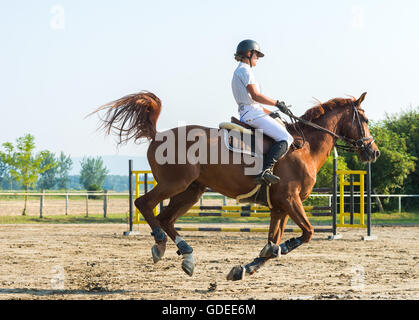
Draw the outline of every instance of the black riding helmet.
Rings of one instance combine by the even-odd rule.
[[[239,43],[236,50],[235,57],[238,58],[246,58],[250,60],[254,53],[255,54],[259,57],[264,57],[264,54],[260,51],[260,47],[258,43],[256,41],[248,39],[249,40],[244,40]],[[246,56],[247,51],[251,51],[252,53],[250,58]]]

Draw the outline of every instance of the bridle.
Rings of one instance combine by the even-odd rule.
[[[359,150],[363,151],[369,148],[374,141],[373,137],[372,136],[366,137],[364,127],[362,126],[362,122],[359,113],[359,111],[363,111],[365,110],[356,107],[352,101],[353,114],[352,125],[352,127],[356,119],[357,121],[356,123],[358,127],[360,132],[361,138],[357,140],[351,139],[346,138],[346,142],[352,146],[348,148],[355,148],[355,150]],[[364,143],[369,140],[372,140],[368,143],[366,144]],[[346,146],[341,146],[344,147]]]
[[[287,115],[292,119],[297,120],[304,124],[312,127],[316,129],[327,133],[331,135],[337,139],[341,140],[348,144],[349,146],[335,144],[336,147],[347,151],[365,151],[371,146],[374,141],[373,136],[365,137],[365,131],[362,125],[361,119],[359,114],[359,110],[363,111],[363,109],[358,109],[352,101],[353,116],[352,123],[352,127],[356,119],[356,124],[360,132],[361,138],[356,140],[354,139],[339,135],[331,131],[316,124],[296,116],[288,109]],[[305,142],[305,138],[301,131],[303,139],[303,146]],[[294,125],[296,125],[295,121],[292,121]],[[369,141],[368,144],[364,142]]]

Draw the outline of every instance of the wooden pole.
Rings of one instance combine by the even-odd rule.
[[[86,219],[88,216],[88,193],[86,196]]]
[[[132,167],[133,161],[131,160],[129,160],[129,177],[128,181],[129,185],[128,187],[129,191],[129,231],[125,231],[123,234],[126,236],[139,234],[139,232],[137,231],[133,231],[133,199],[132,180],[132,175],[133,175],[132,171]]]
[[[69,200],[68,193],[66,193],[65,198],[65,214],[67,217],[68,213],[68,206],[69,202],[68,204]]]
[[[399,196],[398,199],[398,212],[401,213],[401,196]]]
[[[108,217],[107,216],[107,198],[108,198],[107,194],[108,190],[104,190],[104,218]]]
[[[42,193],[42,194],[40,198],[40,218],[43,218],[43,213],[44,199],[45,191],[43,188]]]

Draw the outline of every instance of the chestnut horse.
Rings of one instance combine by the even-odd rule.
[[[161,109],[161,100],[149,91],[129,95],[105,105],[95,111],[107,110],[102,124],[109,134],[115,130],[119,137],[119,143],[131,140],[136,141],[143,138],[150,140],[147,156],[152,172],[157,184],[153,189],[135,200],[135,205],[140,211],[151,228],[155,241],[151,251],[154,263],[162,259],[165,252],[167,239],[166,233],[179,247],[178,255],[182,254],[182,269],[191,276],[194,270],[193,249],[179,235],[174,226],[175,221],[189,210],[199,199],[207,187],[228,197],[234,198],[247,193],[255,187],[252,176],[243,174],[245,165],[229,163],[211,163],[207,161],[192,163],[186,158],[186,162],[180,163],[179,144],[178,138],[181,130],[188,132],[194,129],[202,131],[208,149],[219,148],[223,143],[221,137],[211,138],[209,132],[210,128],[192,125],[170,129],[175,138],[175,162],[171,164],[159,164],[156,160],[156,152],[164,142],[156,138],[156,125]],[[226,277],[230,280],[238,280],[243,278],[245,274],[251,275],[268,260],[282,254],[286,254],[312,238],[314,230],[308,219],[303,206],[303,201],[308,198],[316,181],[316,175],[329,156],[338,138],[350,143],[357,152],[360,159],[364,162],[375,161],[379,155],[379,151],[370,134],[367,117],[361,105],[367,93],[363,93],[359,98],[336,98],[317,105],[306,111],[297,125],[288,125],[289,132],[296,138],[302,133],[305,138],[305,144],[299,149],[291,149],[286,156],[278,161],[274,168],[274,172],[280,179],[279,183],[272,185],[270,191],[271,210],[268,242],[256,259],[244,266],[235,266]],[[302,229],[301,237],[291,239],[281,244],[281,240],[289,217]],[[158,216],[154,216],[153,209],[166,198],[171,200]],[[193,141],[185,141],[186,150],[192,145]],[[317,129],[310,126],[307,122],[317,124]],[[326,130],[318,130],[319,126]]]

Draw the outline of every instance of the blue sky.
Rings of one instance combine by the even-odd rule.
[[[147,147],[130,144],[117,149],[114,140],[96,131],[97,118],[83,118],[98,106],[127,94],[145,90],[152,91],[162,99],[163,108],[158,124],[159,131],[176,126],[180,123],[197,124],[214,127],[236,114],[236,106],[231,91],[230,81],[236,64],[232,56],[239,41],[249,38],[258,41],[265,54],[254,71],[264,94],[292,105],[295,114],[301,114],[314,103],[313,97],[322,101],[347,95],[359,96],[364,91],[368,92],[364,106],[369,117],[374,120],[382,119],[386,113],[396,113],[402,108],[419,106],[419,40],[419,1],[331,1],[327,0],[309,1],[216,1],[74,1],[0,1],[0,63],[1,113],[0,142],[13,141],[26,133],[34,134],[38,148],[77,156],[116,155],[143,156]]]

